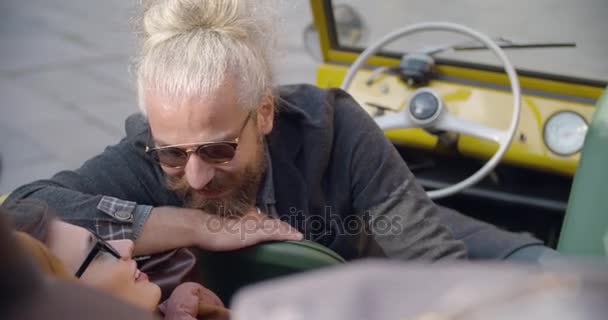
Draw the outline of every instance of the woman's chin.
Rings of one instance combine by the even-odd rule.
[[[148,311],[155,311],[157,307],[160,302],[161,294],[161,290],[159,286],[154,283],[147,281],[143,281],[136,284],[137,289],[135,292],[131,292],[126,298],[130,302]]]
[[[161,288],[156,284],[152,282],[149,282],[149,286],[151,287],[152,297],[150,300],[151,304],[149,306],[149,310],[154,311],[157,307],[160,302],[162,291],[161,293]]]

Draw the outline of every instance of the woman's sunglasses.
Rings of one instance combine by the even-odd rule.
[[[91,249],[82,263],[75,274],[76,278],[80,278],[94,259],[99,255],[97,254],[104,252],[109,254],[118,259],[122,258],[120,253],[106,241],[104,240],[98,235],[96,233],[89,230],[92,236],[93,244]]]
[[[151,148],[146,146],[145,152],[156,162],[163,166],[176,169],[185,167],[191,154],[194,153],[199,157],[205,161],[214,164],[223,164],[232,160],[235,156],[240,137],[253,113],[249,113],[241,128],[236,138],[231,141],[209,142],[193,144],[183,144],[159,147]]]

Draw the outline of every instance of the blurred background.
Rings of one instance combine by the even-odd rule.
[[[35,179],[48,178],[59,170],[77,168],[86,160],[99,153],[108,145],[118,142],[124,133],[123,122],[128,115],[137,111],[136,98],[129,62],[134,52],[134,38],[128,21],[134,14],[137,0],[23,0],[15,1],[1,0],[0,5],[0,135],[0,151],[2,155],[3,167],[0,183],[0,194],[8,192],[20,185]],[[288,23],[284,23],[282,59],[277,63],[277,83],[314,83],[316,61],[303,49],[302,32],[312,19],[308,0],[291,0],[282,2],[281,14]]]

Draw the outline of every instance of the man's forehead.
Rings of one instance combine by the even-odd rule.
[[[195,116],[202,117],[217,118],[226,115],[237,114],[243,112],[244,108],[242,108],[236,95],[232,90],[222,89],[218,89],[218,91],[202,96],[198,95],[194,96],[168,96],[149,92],[145,94],[146,111],[150,112],[159,113],[166,116],[173,116],[177,113],[187,115],[190,117]]]
[[[168,111],[177,109],[181,109],[196,106],[197,110],[204,109],[201,111],[212,112],[219,110],[230,109],[227,111],[234,111],[239,108],[239,99],[240,93],[236,78],[231,76],[226,76],[221,84],[207,91],[202,91],[191,88],[184,91],[170,92],[160,89],[148,88],[144,93],[145,100],[153,100],[154,107],[158,106]]]
[[[178,100],[159,97],[149,93],[146,97],[146,104],[150,126],[155,140],[159,145],[186,143],[201,141],[212,141],[232,138],[235,128],[245,116],[247,112],[237,104],[237,100],[225,95],[218,94],[208,97],[196,97]]]

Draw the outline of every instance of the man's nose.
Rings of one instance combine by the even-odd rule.
[[[213,166],[208,164],[195,154],[192,154],[188,160],[185,169],[185,175],[188,182],[191,188],[195,190],[201,190],[214,178],[215,170]]]
[[[124,240],[116,240],[108,241],[109,244],[112,245],[121,256],[124,260],[131,260],[134,249],[134,242],[131,240],[126,239]]]

